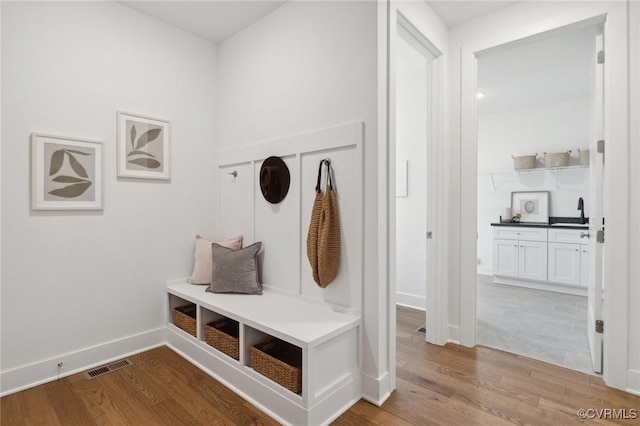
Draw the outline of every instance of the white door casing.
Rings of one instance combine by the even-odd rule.
[[[598,232],[604,232],[603,221],[603,190],[604,168],[604,153],[598,153],[598,142],[604,138],[604,64],[594,59],[594,98],[593,102],[594,118],[594,128],[590,143],[590,163],[589,226],[589,249],[592,261],[590,266],[588,286],[588,314],[587,333],[593,368],[595,372],[602,373],[603,361],[603,331],[596,325],[603,320],[602,304],[603,256],[602,248],[603,244],[598,242]],[[604,52],[603,34],[599,32],[596,37],[596,52]]]
[[[607,239],[616,243],[608,246],[602,269],[606,283],[607,294],[604,303],[604,316],[608,331],[604,354],[603,377],[607,385],[620,389],[627,389],[628,348],[629,242],[629,197],[614,194],[629,194],[629,115],[627,13],[626,2],[580,3],[554,15],[550,9],[546,17],[521,25],[506,25],[499,30],[489,31],[484,35],[460,43],[460,169],[459,194],[452,194],[466,201],[451,232],[460,237],[459,266],[459,307],[460,343],[466,346],[475,346],[476,251],[475,240],[477,233],[477,120],[476,106],[477,78],[477,56],[490,49],[534,36],[540,36],[574,27],[604,25],[606,60],[604,67],[605,71],[604,133],[607,145],[607,163],[616,167],[607,167],[605,179],[605,203],[607,216]],[[453,265],[458,263],[455,258],[450,258]],[[520,5],[514,5],[511,10],[519,9]]]

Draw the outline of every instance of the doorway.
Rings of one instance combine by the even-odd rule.
[[[424,312],[424,325],[420,328],[427,342],[443,345],[442,317],[443,309],[438,304],[441,292],[437,284],[439,254],[437,249],[439,220],[437,208],[440,144],[442,137],[442,100],[443,74],[442,53],[398,10],[393,48],[393,91],[391,112],[394,120],[392,144],[395,165],[394,242],[395,252],[394,273],[396,304]]]
[[[594,303],[599,306],[600,296],[588,295],[590,288],[602,285],[595,279],[603,260],[589,238],[589,213],[596,223],[602,205],[596,189],[602,187],[602,175],[596,166],[598,158],[591,142],[598,139],[598,127],[603,122],[597,111],[602,111],[602,81],[598,81],[598,41],[602,33],[602,25],[592,24],[569,28],[490,49],[477,54],[477,212],[476,343],[588,373],[601,372],[601,350],[590,351],[588,309]]]
[[[430,115],[428,99],[432,98],[430,83],[431,64],[436,57],[406,28],[407,24],[400,22],[398,26],[396,49],[396,304],[427,312],[427,299],[428,271],[434,267],[428,256],[427,237],[429,225],[432,221],[428,213],[428,202],[430,189],[428,185],[430,172],[429,161],[432,142],[429,135]]]

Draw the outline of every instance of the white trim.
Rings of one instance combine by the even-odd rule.
[[[514,286],[526,288],[542,290],[585,297],[587,296],[587,288],[585,287],[573,286],[560,284],[513,279],[510,278],[494,276],[493,279],[493,283],[497,284]]]
[[[460,344],[460,327],[453,325],[449,324],[448,326],[448,330],[449,336],[448,341],[449,343]]]
[[[362,375],[362,399],[363,399],[379,407],[383,405],[386,400],[390,397],[392,389],[390,389],[390,374],[386,373],[377,378],[371,376],[363,372]]]
[[[628,370],[627,375],[627,387],[626,391],[633,394],[640,396],[640,370]]]
[[[622,2],[606,2],[585,5],[563,14],[512,29],[509,36],[491,35],[461,47],[460,70],[461,92],[460,157],[461,177],[459,199],[470,200],[460,212],[460,319],[461,343],[466,346],[475,346],[475,290],[477,259],[476,255],[477,215],[477,172],[476,79],[476,57],[479,53],[495,47],[526,38],[563,30],[570,26],[605,21],[605,34],[607,57],[605,64],[606,122],[607,162],[616,166],[608,168],[609,199],[604,202],[608,204],[607,231],[608,241],[616,241],[606,249],[613,251],[605,257],[605,279],[608,293],[605,299],[605,321],[608,330],[604,356],[604,380],[610,386],[620,389],[626,389],[627,373],[628,310],[629,262],[628,247],[629,192],[628,85],[626,4]]]
[[[449,179],[444,166],[449,156],[447,140],[449,135],[447,99],[448,87],[447,67],[448,29],[437,15],[423,2],[397,2],[393,0],[378,1],[378,223],[378,314],[387,305],[386,316],[378,315],[378,328],[377,353],[373,356],[378,362],[376,370],[380,373],[387,368],[390,376],[389,390],[396,389],[396,336],[395,229],[395,46],[399,9],[406,20],[442,54],[433,62],[440,84],[437,102],[439,108],[436,150],[437,162],[436,204],[440,207],[435,214],[433,250],[437,257],[435,264],[436,285],[427,289],[427,302],[432,301],[434,309],[428,309],[429,321],[434,324],[424,336],[434,343],[444,345],[448,338],[448,292],[446,286],[448,279],[448,254],[449,222],[447,215]],[[386,349],[386,361],[382,352]]]
[[[423,311],[427,311],[427,301],[426,297],[400,292],[396,292],[396,305],[404,306],[407,307]]]
[[[391,219],[390,214],[390,203],[395,201],[395,194],[390,194],[389,145],[389,134],[396,129],[390,128],[389,115],[390,92],[389,67],[391,62],[391,53],[389,48],[391,0],[379,0],[377,4],[377,34],[378,108],[377,123],[378,127],[377,170],[377,185],[378,189],[377,206],[377,288],[372,291],[374,295],[363,294],[363,306],[370,305],[372,319],[368,321],[366,311],[363,316],[365,328],[373,327],[370,343],[373,348],[371,358],[372,368],[363,363],[362,383],[363,387],[363,398],[372,403],[379,399],[380,390],[375,390],[372,384],[374,380],[371,374],[380,375],[383,370],[389,372],[390,378],[385,394],[395,389],[395,366],[396,354],[395,331],[396,326],[395,297],[395,290],[390,281],[390,276],[394,273],[390,258],[395,255],[395,244],[391,242],[389,235]]]
[[[279,137],[275,139],[223,150],[217,152],[217,167],[226,167],[239,164],[245,164],[251,161],[255,162],[261,161],[270,156],[275,155],[282,157],[294,157],[301,153],[307,154],[311,153],[335,150],[351,146],[362,148],[364,141],[364,122],[358,121],[328,127],[288,136]]]
[[[144,332],[61,355],[5,371],[0,373],[0,381],[1,387],[0,396],[4,396],[81,372],[110,362],[164,345],[166,340],[165,335],[166,326]],[[58,375],[57,366],[58,362],[64,362],[64,370]]]

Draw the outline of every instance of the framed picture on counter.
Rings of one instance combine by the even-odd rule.
[[[511,207],[514,215],[520,212],[520,222],[541,223],[549,223],[549,199],[550,195],[549,191],[524,191],[522,192],[511,192]]]

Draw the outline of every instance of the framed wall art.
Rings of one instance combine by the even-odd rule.
[[[117,153],[118,173],[120,177],[170,180],[170,125],[169,121],[118,111],[117,116]]]
[[[541,223],[549,223],[549,191],[525,191],[523,192],[511,192],[511,203],[512,213],[514,214],[521,213],[520,222]]]
[[[102,143],[100,142],[36,133],[32,133],[31,138],[31,206],[33,210],[103,210],[103,168]]]

